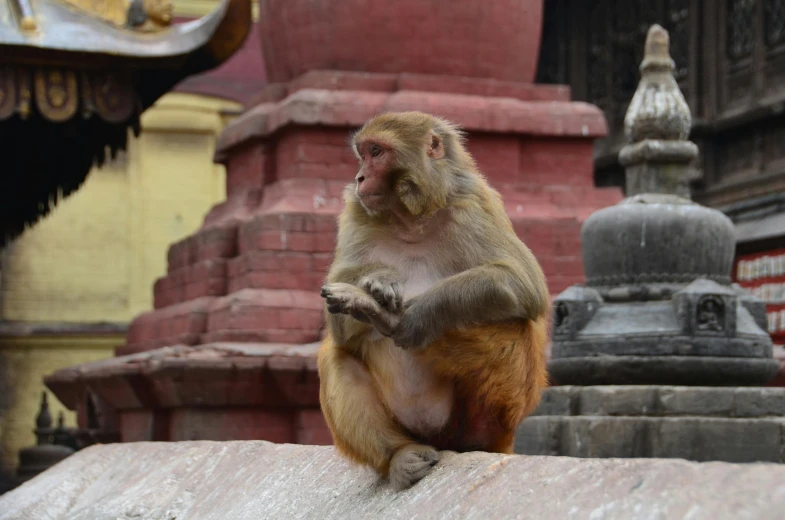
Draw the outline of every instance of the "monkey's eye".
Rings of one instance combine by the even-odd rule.
[[[370,152],[372,157],[378,157],[381,155],[383,151],[381,147],[375,145],[371,147],[371,152]]]

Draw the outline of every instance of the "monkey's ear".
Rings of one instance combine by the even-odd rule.
[[[443,140],[437,133],[432,130],[428,133],[427,142],[427,153],[430,158],[435,159],[442,159],[445,155]]]

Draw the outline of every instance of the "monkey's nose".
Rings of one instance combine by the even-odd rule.
[[[363,174],[359,173],[358,173],[355,178],[356,182],[359,184],[360,184],[365,180],[365,176]]]

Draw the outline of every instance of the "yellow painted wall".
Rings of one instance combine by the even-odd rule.
[[[0,282],[0,320],[45,323],[69,323],[126,322],[152,307],[153,281],[165,273],[167,246],[198,230],[208,209],[225,198],[224,167],[212,163],[216,139],[228,120],[223,114],[241,109],[235,102],[175,92],[164,97],[143,115],[141,137],[129,141],[128,151],[103,168],[91,172],[82,188],[59,204],[50,215],[31,228],[2,252],[2,278]],[[113,355],[114,347],[123,343],[123,337],[34,337],[22,338],[0,337],[0,369],[4,366],[12,387],[12,407],[0,417],[0,448],[4,461],[16,463],[18,449],[36,441],[31,431],[43,388],[42,377],[56,369]],[[49,399],[55,411],[63,408],[55,399]],[[74,425],[75,417],[69,411],[66,423]]]

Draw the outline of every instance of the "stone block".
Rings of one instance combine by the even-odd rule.
[[[562,85],[546,85],[510,82],[481,78],[441,76],[409,73],[399,74],[398,85],[399,90],[407,90],[448,93],[494,97],[507,97],[527,101],[569,101],[570,95],[569,87]]]
[[[739,303],[747,310],[758,326],[763,330],[767,330],[768,327],[766,305],[762,300],[754,296],[743,288],[739,284],[735,283],[731,286],[737,296]]]
[[[734,409],[734,392],[732,388],[721,388],[659,387],[657,394],[658,400],[658,407],[662,415],[671,416],[711,416],[730,417]]]
[[[539,405],[532,415],[572,415],[580,394],[580,387],[565,386],[567,387],[553,387],[549,388],[544,391]]]
[[[191,254],[191,243],[192,237],[187,237],[170,245],[167,255],[168,270],[173,270],[187,266],[193,261]]]
[[[592,144],[588,141],[576,139],[539,139],[521,141],[521,156],[526,158],[523,162],[521,175],[530,182],[545,186],[561,185],[573,187],[577,186],[592,187],[593,183],[591,172],[593,172],[593,159]]]
[[[262,440],[281,443],[289,442],[295,438],[294,423],[291,410],[263,410],[251,408],[245,409],[201,409],[192,408],[173,411],[170,421],[170,441],[197,440]]]
[[[189,338],[197,337],[206,330],[207,322],[207,312],[213,298],[205,297],[169,306],[142,314],[132,321],[129,327],[126,346],[118,349],[120,353],[136,352],[146,350],[149,345],[162,346],[160,343],[168,338],[172,340],[171,344],[177,344],[185,340],[187,344],[193,344]]]
[[[514,446],[514,452],[518,454],[545,455],[561,455],[561,449],[562,429],[563,421],[561,417],[538,416],[530,416],[523,421],[516,432]]]
[[[649,421],[643,419],[624,417],[567,417],[562,419],[560,454],[573,457],[609,458],[613,457],[626,458],[647,456],[649,447]]]
[[[780,364],[772,359],[747,357],[743,358],[696,356],[612,356],[614,355],[556,358],[556,352],[569,344],[553,344],[553,356],[548,363],[548,368],[551,378],[560,384],[607,385],[611,384],[626,385],[655,384],[672,385],[726,386],[730,384],[742,386],[757,386],[772,379],[777,373]]]
[[[746,419],[742,420],[714,418],[664,418],[655,420],[650,428],[652,457],[674,457],[697,461],[756,462],[785,462],[783,455],[783,427],[785,419]]]
[[[120,426],[121,442],[140,442],[152,440],[153,424],[154,419],[152,410],[127,410],[120,414]]]
[[[216,300],[210,307],[206,330],[205,341],[240,341],[297,343],[300,339],[304,344],[318,339],[323,320],[323,302],[317,291],[277,290],[263,289],[259,290],[245,289]]]
[[[734,290],[707,279],[697,279],[675,294],[673,298],[673,304],[679,317],[685,336],[698,336],[735,337],[737,330],[737,307],[738,297]]]
[[[265,184],[265,174],[269,168],[268,162],[271,156],[268,149],[262,145],[240,147],[227,159],[226,170],[226,184],[227,198],[232,198],[252,190],[262,189]]]
[[[516,435],[516,452],[531,454],[553,454],[584,457],[676,457],[702,461],[718,460],[732,462],[749,462],[754,461],[785,462],[785,389],[772,388],[642,386],[565,386],[549,388],[544,393],[541,407],[521,424]]]
[[[553,301],[553,332],[554,338],[561,338],[565,340],[574,340],[580,331],[593,316],[602,303],[602,299],[595,289],[573,286],[563,292]]]
[[[657,387],[642,386],[638,387],[604,386],[590,387],[570,387],[576,395],[578,405],[575,415],[596,416],[632,416],[656,414],[659,408]]]
[[[734,415],[737,417],[785,417],[785,392],[778,388],[737,388],[734,393]]]
[[[674,386],[616,385],[601,385],[597,386],[562,386],[550,387],[543,392],[541,403],[532,415],[573,416],[583,415],[588,416],[714,417],[725,418],[742,418],[785,417],[785,389],[773,388]]]

